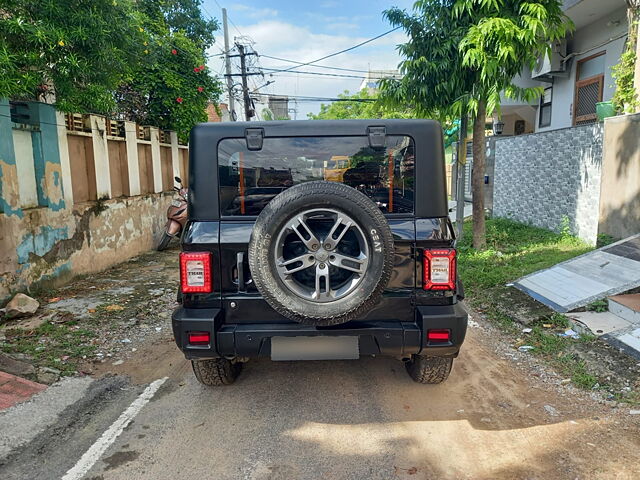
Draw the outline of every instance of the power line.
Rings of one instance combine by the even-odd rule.
[[[322,65],[308,65],[315,68],[323,68],[327,69],[343,71],[361,73],[370,73],[366,70],[350,69],[348,68],[334,67]],[[262,54],[259,56],[271,59],[297,64],[301,66],[305,65],[304,63],[288,59],[272,56]]]
[[[268,95],[286,97],[302,102],[308,101],[311,102],[346,102],[363,103],[376,102],[378,99],[362,99],[358,98],[356,99],[344,98],[330,97],[308,96],[297,95],[277,94],[268,94]],[[254,95],[267,95],[258,93]]]
[[[379,74],[375,76],[370,75],[368,76],[361,76],[345,74],[336,74],[326,73],[307,71],[291,71],[280,69],[276,69],[265,67],[261,67],[261,70],[271,71],[270,75],[274,75],[279,73],[298,74],[302,74],[323,76],[345,78],[365,79],[376,80],[381,80],[385,78],[391,77],[395,78],[399,75],[395,74],[386,75],[382,74]]]
[[[300,74],[304,74],[333,77],[348,78],[364,79],[364,76],[360,76],[344,74],[336,74],[316,72],[306,71],[291,71],[280,69],[276,69],[265,67],[261,67],[262,70],[273,72],[272,74],[283,73]]]
[[[230,17],[228,17],[229,22],[231,23],[238,33],[238,34],[242,36],[243,35],[242,33]],[[214,0],[215,4],[222,10],[223,7],[220,4],[217,0]],[[202,9],[206,10],[203,5],[201,5]]]
[[[290,71],[299,67],[313,64],[326,59],[355,49],[366,44],[376,40],[393,32],[401,28],[400,26],[394,28],[375,37],[371,38],[353,46],[331,54],[325,56],[315,60],[308,62],[298,64],[282,71]]]

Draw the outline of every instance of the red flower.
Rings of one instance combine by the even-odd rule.
[[[204,65],[200,65],[200,67],[199,67],[201,71],[204,71],[205,67]]]
[[[204,91],[204,87],[200,86],[197,88],[198,92],[202,92]]]
[[[181,97],[177,97],[176,99],[177,103],[181,103],[180,104],[183,102],[183,98]]]
[[[174,56],[175,55],[178,53],[176,49],[172,49],[171,52]]]
[[[192,70],[196,73],[197,73],[201,70],[197,67],[196,67]]]

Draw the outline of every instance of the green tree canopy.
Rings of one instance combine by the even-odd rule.
[[[140,50],[136,47],[143,42],[143,33],[140,29],[141,19],[132,0],[34,0],[5,0],[0,10],[0,97],[31,99],[55,96],[58,108],[68,111],[105,112],[112,110],[115,105],[112,92],[118,85],[123,75],[130,71]]]
[[[217,21],[203,18],[200,10],[201,0],[6,0],[0,10],[0,96],[16,99],[54,99],[59,110],[105,114],[177,131],[185,139],[193,125],[206,119],[206,108],[209,101],[218,102],[222,87],[206,66],[206,51],[213,44]]]
[[[373,119],[390,118],[415,118],[415,111],[399,103],[395,106],[385,105],[375,96],[370,95],[367,90],[363,90],[357,93],[351,95],[348,90],[337,96],[342,100],[328,104],[321,104],[320,110],[318,114],[309,113],[308,117],[313,120],[328,119],[365,119],[369,118]]]
[[[123,81],[117,91],[117,111],[127,118],[143,124],[155,125],[163,128],[176,130],[182,138],[186,138],[193,125],[207,120],[206,109],[208,102],[217,102],[221,93],[221,85],[206,66],[206,50],[214,43],[213,34],[217,27],[217,22],[204,19],[199,8],[200,0],[138,0],[137,5],[143,15],[143,27],[147,37],[141,45],[141,54],[130,74]]]
[[[399,66],[404,78],[397,80],[389,79],[382,82],[382,99],[389,105],[408,104],[423,114],[457,115],[469,112],[474,116],[474,165],[472,182],[474,207],[474,246],[481,248],[485,245],[483,192],[485,149],[485,118],[499,108],[502,95],[529,101],[541,94],[541,88],[521,88],[512,81],[527,66],[533,68],[541,55],[549,53],[551,42],[563,38],[572,27],[570,20],[563,14],[561,0],[417,0],[411,13],[394,7],[384,14],[394,26],[401,26],[409,36],[409,41],[398,48],[404,59]]]

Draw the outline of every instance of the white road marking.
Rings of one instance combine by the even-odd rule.
[[[62,480],[80,480],[91,468],[129,424],[133,419],[150,400],[169,377],[164,377],[151,383],[140,395],[83,455],[79,460],[62,478]]]

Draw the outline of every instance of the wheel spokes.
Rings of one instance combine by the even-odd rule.
[[[353,224],[351,220],[346,218],[339,214],[338,214],[335,222],[327,236],[325,240],[325,248],[330,249],[334,249],[338,244],[349,229]],[[344,227],[339,233],[337,237],[338,238],[334,238],[334,234],[341,225],[344,225]]]
[[[305,245],[309,251],[314,251],[318,249],[319,245],[319,241],[315,235],[307,225],[303,217],[302,216],[298,216],[290,223],[289,228],[294,231]],[[309,236],[308,240],[300,230],[300,225]]]
[[[326,298],[330,296],[330,284],[329,269],[327,265],[323,263],[319,263],[316,267],[315,292],[314,290],[313,298],[317,300],[322,298]]]
[[[290,275],[301,270],[308,268],[314,265],[315,261],[314,257],[307,254],[302,255],[292,259],[279,261],[277,267],[282,273],[286,275]],[[296,264],[301,263],[301,266]],[[291,266],[291,268],[286,268]]]
[[[366,256],[362,255],[358,257],[353,257],[336,253],[332,253],[329,260],[330,264],[338,268],[346,270],[362,275],[366,269],[367,260]]]

